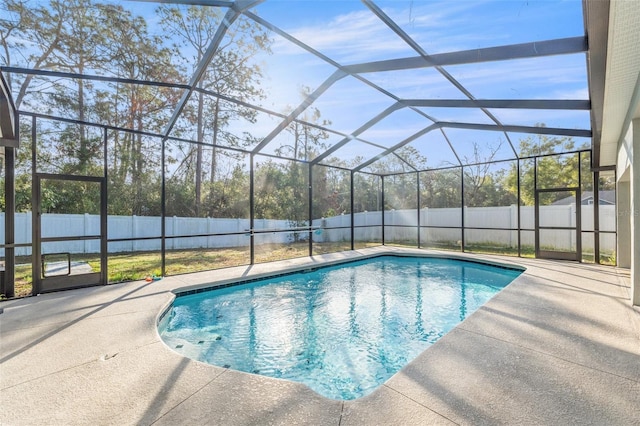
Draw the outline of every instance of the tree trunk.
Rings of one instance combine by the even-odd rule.
[[[203,148],[202,144],[203,140],[203,110],[204,102],[203,95],[200,91],[198,95],[197,130],[197,139],[198,143],[196,149],[196,159],[195,182],[195,199],[194,212],[196,217],[200,217],[202,186],[202,168]]]
[[[216,99],[214,107],[213,128],[212,149],[210,171],[210,191],[213,192],[215,189],[214,183],[215,183],[217,164],[217,144],[218,136],[219,114],[220,110],[219,99]],[[214,217],[216,208],[213,202],[214,198],[212,193],[210,195],[211,202],[209,208],[209,216]]]
[[[79,129],[79,144],[80,144],[77,156],[78,156],[78,172],[82,174],[86,173],[86,169],[88,161],[88,157],[87,138],[85,134],[86,130],[84,125],[80,124]],[[78,118],[80,122],[85,122],[84,103],[84,84],[83,80],[78,80]],[[82,59],[79,68],[79,73],[82,74],[84,70]]]
[[[133,214],[140,215],[143,211],[143,191],[142,172],[144,164],[142,152],[142,134],[138,133],[135,138],[134,156],[135,172],[134,178],[135,186],[135,199],[134,208],[135,210]],[[137,129],[141,131],[143,130],[142,118],[140,114],[137,114],[136,121]]]

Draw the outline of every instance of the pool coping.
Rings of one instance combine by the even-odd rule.
[[[169,277],[151,283],[137,282],[61,292],[0,303],[0,383],[0,424],[329,424],[350,425],[373,424],[467,424],[531,423],[638,424],[636,413],[640,403],[640,311],[629,306],[629,271],[595,265],[495,256],[384,247]],[[215,280],[261,276],[275,270],[304,269],[322,263],[386,254],[424,254],[527,268],[514,281],[370,395],[351,401],[336,401],[319,396],[302,384],[224,369],[184,358],[164,345],[157,334],[157,321],[162,309],[171,304],[175,289],[200,287]]]

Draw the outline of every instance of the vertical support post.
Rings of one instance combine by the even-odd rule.
[[[420,173],[416,171],[416,176],[417,202],[416,206],[417,206],[417,248],[421,248],[421,237],[420,239],[421,233],[421,223],[420,218],[421,214],[420,191]]]
[[[355,250],[355,234],[354,230],[355,224],[355,217],[354,208],[355,204],[354,201],[354,172],[352,169],[350,172],[350,205],[351,225],[350,230],[351,250]]]
[[[0,293],[3,293],[6,297],[10,298],[15,296],[15,250],[14,246],[15,242],[15,148],[11,147],[5,147],[5,246],[5,263],[4,278],[2,282],[2,289],[0,289]]]
[[[101,188],[100,224],[100,230],[101,234],[100,241],[100,247],[101,255],[100,259],[101,267],[101,284],[106,285],[108,282],[108,243],[107,239],[108,233],[108,190],[107,186],[108,180],[108,151],[107,147],[108,139],[108,133],[107,128],[103,128],[103,158],[104,178],[100,184]]]
[[[631,205],[630,214],[631,248],[631,300],[633,305],[640,305],[640,249],[639,245],[640,233],[640,155],[637,154],[640,150],[640,119],[635,119],[632,121],[633,135],[633,145],[636,155],[631,158],[630,195],[630,201]]]
[[[161,276],[166,276],[166,203],[166,178],[165,174],[166,154],[166,146],[167,138],[162,138],[161,155],[161,165],[162,169],[161,174]]]
[[[599,172],[595,171],[593,174],[593,195],[594,199],[593,208],[594,208],[593,215],[594,243],[594,260],[596,264],[600,264],[600,243],[599,210]]]
[[[534,247],[535,252],[534,256],[538,259],[540,252],[539,223],[539,198],[537,184],[537,157],[533,157],[534,181],[534,242]]]
[[[461,199],[461,251],[464,252],[465,250],[465,199],[464,192],[465,194],[464,185],[464,166],[461,166],[461,183],[460,187]]]
[[[617,181],[618,183],[617,169],[612,172],[614,173],[613,180],[615,187],[614,194],[615,206],[614,225],[613,229],[615,230],[614,237],[614,248],[616,255],[615,254],[616,262],[615,266],[619,266],[617,264],[619,256],[618,248],[618,242],[619,238],[618,229],[618,223],[620,219],[618,212],[618,194]]]
[[[517,252],[518,257],[521,257],[521,232],[522,234],[521,227],[521,178],[520,161],[519,157],[516,161],[517,165],[517,243],[518,247]]]
[[[582,179],[582,169],[581,164],[582,156],[582,152],[578,152],[578,184],[576,194],[576,247],[578,262],[582,263],[582,226],[581,221],[582,205],[581,201],[582,199],[581,195]]]
[[[254,235],[254,223],[255,217],[254,213],[255,207],[255,197],[254,192],[255,188],[254,181],[254,160],[255,154],[251,152],[250,158],[249,195],[249,216],[250,216],[249,220],[250,252],[250,264],[253,265],[255,260]]]
[[[308,222],[309,226],[308,231],[308,251],[309,256],[313,256],[313,228],[312,230],[313,220],[313,176],[312,172],[313,166],[312,164],[308,164]]]
[[[36,295],[42,292],[42,278],[41,255],[41,243],[40,224],[41,214],[40,191],[40,182],[37,176],[37,132],[36,130],[37,122],[35,114],[32,118],[31,130],[32,158],[32,240],[32,275],[33,285],[32,294]]]
[[[381,183],[381,206],[382,221],[381,219],[382,227],[381,237],[382,239],[382,244],[384,247],[385,243],[385,200],[384,194],[385,196],[384,185],[384,176],[380,175]]]

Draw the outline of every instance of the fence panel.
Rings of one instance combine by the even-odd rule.
[[[194,218],[168,217],[166,221],[166,236],[175,236],[217,234],[238,234],[222,236],[173,239],[167,238],[167,249],[176,249],[238,247],[245,246],[249,228],[249,219]],[[108,252],[152,251],[157,249],[161,231],[161,218],[152,216],[110,216],[108,220],[108,239],[135,239],[131,241],[111,242]],[[42,219],[43,237],[95,235],[99,233],[99,215],[73,215],[43,214]],[[481,207],[465,208],[465,227],[510,228],[517,228],[517,205],[498,207]],[[313,220],[314,240],[320,242],[343,242],[351,240],[351,214]],[[381,237],[382,214],[375,212],[354,213],[355,241],[379,241]],[[462,221],[462,210],[455,208],[425,208],[420,210],[420,222],[422,226],[445,226],[459,227]],[[292,233],[274,231],[289,228],[290,221],[269,219],[256,219],[254,225],[255,230],[272,231],[261,233],[260,242],[267,244],[283,244],[291,242]],[[548,226],[575,226],[575,205],[563,206],[545,206],[540,208],[541,224]],[[466,231],[465,240],[469,243],[488,243],[513,247],[517,247],[517,234],[513,232],[499,232],[478,229]],[[32,243],[31,227],[32,212],[15,214],[16,243]],[[385,211],[385,225],[406,225],[415,226],[417,215],[416,209]],[[460,237],[459,229],[430,228],[428,240],[450,244],[457,244]],[[393,226],[385,226],[386,241],[399,241],[416,238],[416,231],[412,228]],[[600,226],[602,230],[616,231],[616,215],[615,206],[600,206]],[[533,230],[535,210],[533,206],[522,206],[520,210],[521,228]],[[74,253],[98,253],[99,246],[98,241],[79,241],[71,247]],[[581,209],[582,230],[593,231],[593,206],[583,205]],[[545,244],[565,247],[568,237],[559,231],[546,236]],[[601,250],[615,252],[615,236],[611,235],[601,239]],[[522,232],[521,241],[523,246],[534,246],[534,232]],[[20,247],[15,249],[18,256],[30,255],[30,247]],[[4,226],[0,226],[0,241],[4,241]],[[4,213],[0,213],[0,223],[4,223]],[[155,238],[150,240],[134,240],[140,238]],[[64,244],[65,252],[72,246]],[[0,248],[0,256],[4,256],[4,250]]]

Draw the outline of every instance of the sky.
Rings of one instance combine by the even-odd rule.
[[[374,3],[391,18],[428,54],[466,50],[560,38],[582,36],[584,32],[581,1],[577,0],[559,1],[541,0],[458,1],[394,0]],[[417,52],[402,40],[360,1],[340,0],[317,2],[305,1],[268,0],[256,8],[257,14],[342,65],[417,56]],[[478,99],[588,99],[588,91],[585,54],[569,55],[444,67],[446,71]],[[335,84],[314,103],[340,132],[349,133],[392,104],[392,100],[353,78],[347,77]],[[291,103],[292,83],[312,82],[311,87],[329,77],[334,68],[321,65],[311,55],[276,36],[274,48],[273,76],[283,77],[272,81],[274,96],[268,100],[277,107],[279,98]],[[364,74],[365,78],[402,99],[465,99],[466,95],[456,88],[435,67],[409,70]],[[589,128],[589,112],[584,111],[493,110],[493,114],[504,124],[529,125],[543,123],[548,127]],[[360,136],[368,141],[390,146],[430,124],[411,110],[398,111]],[[513,153],[502,132],[448,131],[453,146],[461,157],[472,157],[470,139],[481,145],[495,145],[501,142],[503,148],[496,158],[511,158]],[[456,163],[442,136],[430,135],[412,145],[427,156],[431,164]],[[441,121],[456,121],[491,124],[491,118],[476,110],[421,108],[422,112]],[[354,144],[353,152],[340,151],[341,156],[348,157],[362,152],[362,147]],[[444,147],[436,152],[433,144]],[[517,147],[518,135],[512,142]],[[487,148],[482,155],[490,155]]]
[[[396,23],[427,55],[584,35],[581,0],[378,0],[374,4]],[[418,56],[418,52],[394,33],[365,3],[355,0],[266,0],[250,11],[340,65],[347,65]],[[449,78],[461,84],[477,99],[588,99],[585,53],[571,55],[448,66],[443,68]],[[263,87],[267,95],[258,106],[284,114],[302,103],[301,88],[307,87],[314,91],[336,71],[336,67],[269,30],[272,53],[259,55],[252,60],[264,70]],[[334,145],[396,102],[392,97],[352,76],[337,79],[312,105],[335,132],[327,142]],[[404,108],[391,114],[358,136],[373,145],[351,142],[335,154],[348,161],[357,156],[369,158],[402,141],[432,124],[424,115],[438,120],[483,124],[494,123],[486,114],[473,109],[418,108],[414,110]],[[400,99],[467,99],[466,95],[457,88],[435,67],[361,74],[373,85]],[[548,127],[589,129],[589,111],[545,111],[503,109],[490,111],[501,123],[532,126],[542,122]],[[487,156],[491,151],[488,147],[500,144],[502,148],[497,159],[514,157],[503,132],[456,130],[446,133],[459,158],[471,158],[474,145],[483,147],[480,154]],[[410,145],[427,157],[431,168],[458,162],[440,131],[417,139]],[[152,31],[160,31],[153,2],[128,1],[119,4],[146,17]],[[267,136],[280,120],[261,113],[259,120],[251,126],[255,135]],[[288,140],[285,134],[275,138],[262,152],[273,153]],[[249,124],[239,121],[230,125],[229,131],[242,132]],[[517,146],[518,137],[514,135],[512,143]]]

